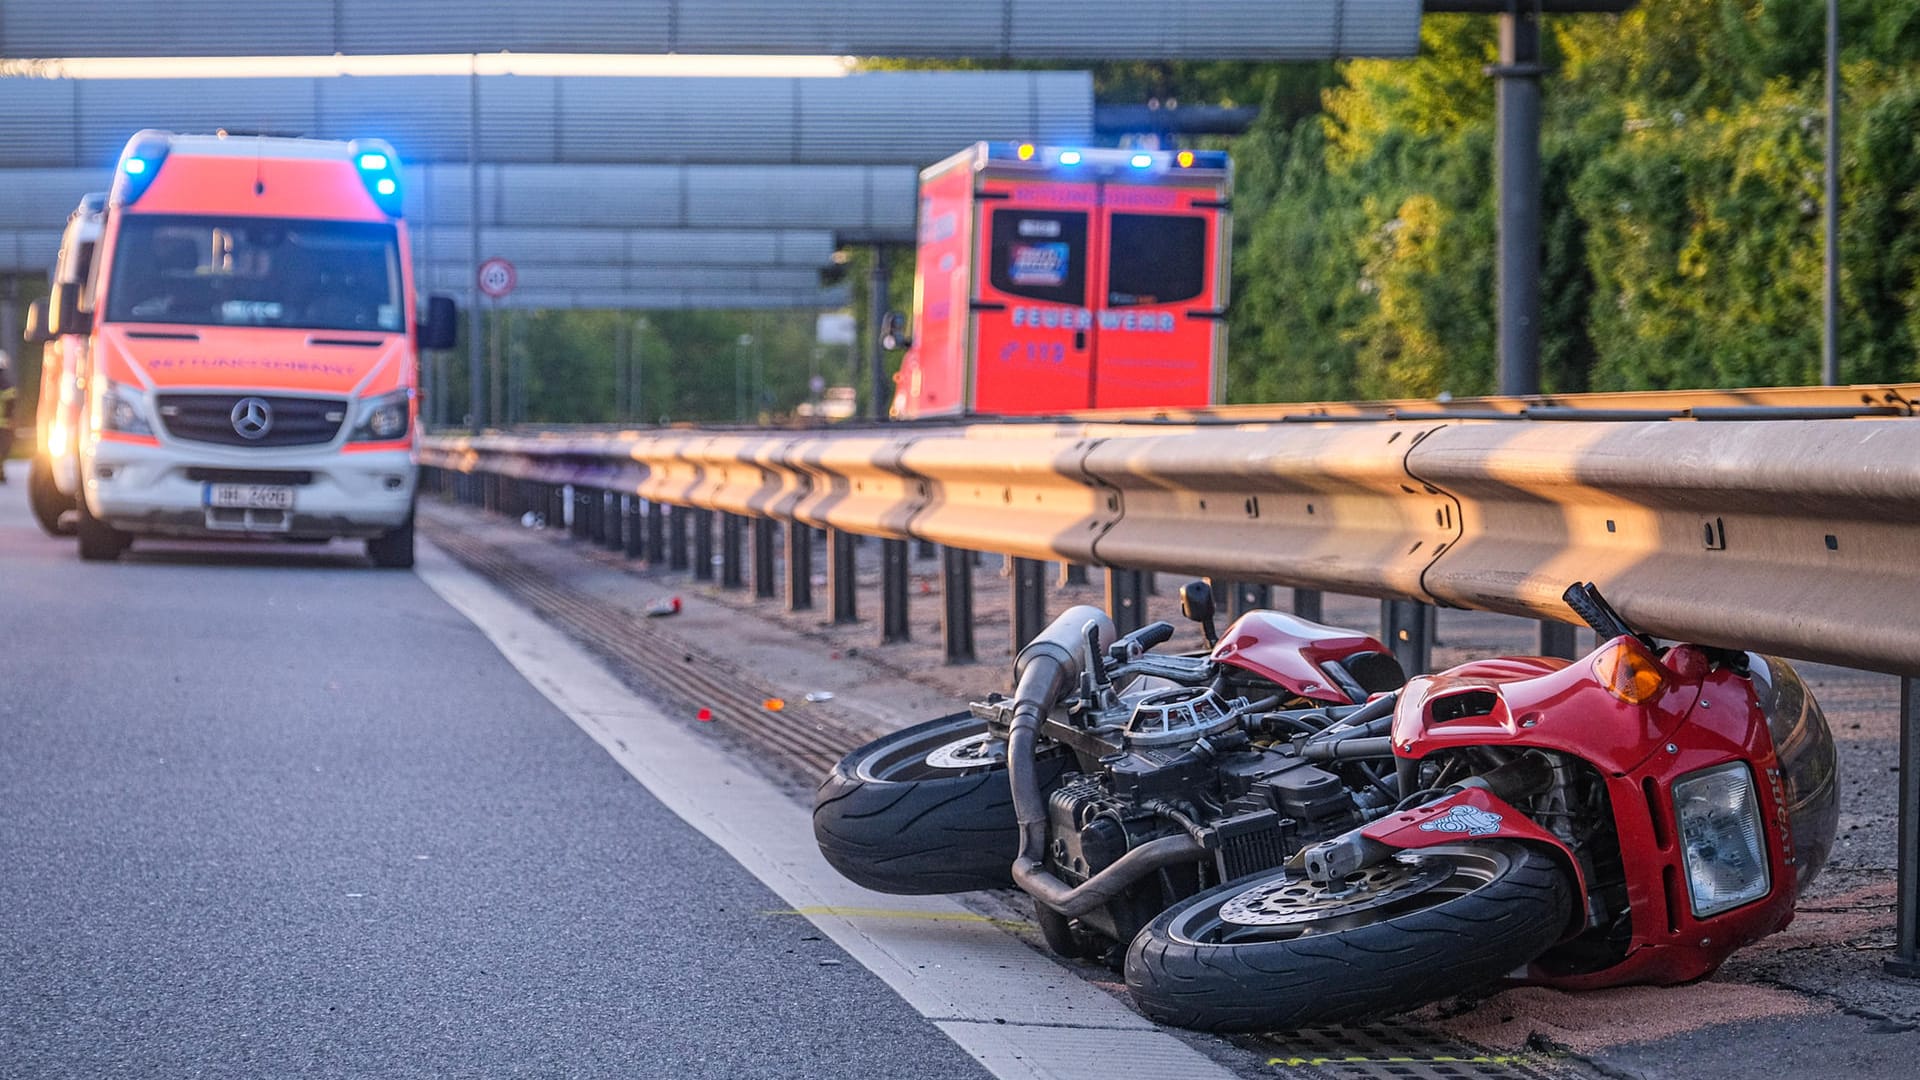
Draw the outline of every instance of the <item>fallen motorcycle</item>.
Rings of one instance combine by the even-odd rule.
[[[1690,981],[1711,974],[1733,950],[1786,926],[1796,897],[1825,863],[1837,823],[1836,751],[1820,708],[1792,668],[1771,656],[1691,644],[1660,645],[1629,627],[1590,584],[1570,587],[1564,599],[1604,640],[1592,654],[1572,662],[1535,656],[1482,660],[1409,681],[1378,639],[1274,612],[1250,612],[1218,635],[1204,582],[1183,589],[1183,608],[1202,625],[1211,649],[1195,656],[1152,653],[1174,635],[1164,622],[1118,637],[1104,612],[1085,606],[1066,611],[1016,658],[1014,693],[877,740],[845,757],[819,788],[813,822],[825,858],[849,879],[887,893],[954,892],[1016,885],[1033,897],[1038,928],[1053,951],[1123,966],[1129,992],[1150,1018],[1217,1032],[1274,1030],[1388,1014],[1508,980],[1570,988]]]

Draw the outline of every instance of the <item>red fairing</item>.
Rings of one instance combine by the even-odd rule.
[[[1485,661],[1410,681],[1396,709],[1392,731],[1396,755],[1416,760],[1453,747],[1539,748],[1572,754],[1594,765],[1605,778],[1617,830],[1632,921],[1632,940],[1620,962],[1598,971],[1571,976],[1534,968],[1527,981],[1569,989],[1690,981],[1711,974],[1733,950],[1787,926],[1793,914],[1794,848],[1780,785],[1777,759],[1765,718],[1748,680],[1712,664],[1695,646],[1676,646],[1659,661],[1665,677],[1657,695],[1641,705],[1630,704],[1611,694],[1595,675],[1596,658],[1625,639],[1616,639],[1583,660],[1527,678],[1522,672],[1551,662],[1529,659]],[[1736,761],[1751,766],[1767,830],[1772,890],[1760,900],[1704,919],[1692,915],[1671,790],[1674,782],[1690,773]]]
[[[1355,631],[1331,627],[1291,615],[1272,611],[1252,611],[1238,619],[1226,630],[1211,656],[1217,662],[1251,672],[1309,699],[1345,704],[1360,704],[1319,666],[1328,660],[1341,660],[1362,653],[1388,653],[1387,647],[1378,639]]]

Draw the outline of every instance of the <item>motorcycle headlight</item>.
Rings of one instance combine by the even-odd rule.
[[[140,435],[153,435],[153,429],[147,418],[136,391],[116,383],[106,382],[103,386],[97,416],[101,430]]]
[[[362,442],[376,441],[383,442],[403,438],[409,430],[411,391],[403,389],[380,397],[363,400],[360,404],[359,415],[349,441]]]
[[[1672,791],[1682,844],[1692,911],[1696,918],[1714,915],[1767,896],[1771,886],[1760,807],[1751,771],[1745,763],[1736,762],[1688,774],[1673,785]]]

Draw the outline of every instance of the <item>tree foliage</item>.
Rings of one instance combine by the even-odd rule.
[[[1548,390],[1759,385],[1818,381],[1822,279],[1824,5],[1816,0],[1646,0],[1629,15],[1550,18],[1544,138],[1543,375]],[[1256,400],[1488,393],[1494,389],[1496,224],[1493,179],[1492,19],[1432,16],[1425,20],[1422,56],[1412,61],[1359,60],[1343,64],[1314,116],[1271,116],[1234,147],[1239,167],[1232,397]],[[1843,6],[1843,378],[1859,382],[1920,377],[1920,0],[1848,0]]]

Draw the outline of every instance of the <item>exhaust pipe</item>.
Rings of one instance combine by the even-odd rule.
[[[1044,868],[1047,804],[1036,773],[1034,751],[1038,727],[1059,697],[1085,671],[1087,629],[1091,623],[1100,641],[1110,643],[1118,636],[1109,615],[1097,608],[1082,604],[1063,613],[1019,653],[1015,666],[1016,683],[1007,757],[1014,806],[1020,830],[1020,847],[1011,871],[1015,882],[1035,899],[1067,917],[1081,916],[1111,901],[1133,883],[1163,867],[1204,859],[1204,849],[1189,837],[1180,834],[1153,840],[1131,851],[1080,886],[1071,886]]]

